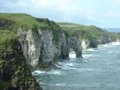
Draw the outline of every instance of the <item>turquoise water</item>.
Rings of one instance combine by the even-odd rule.
[[[42,85],[43,90],[120,90],[120,44],[118,43],[112,43],[102,46],[101,46],[97,49],[91,49],[83,52],[83,59],[79,58],[73,58],[68,61],[60,62],[59,62],[57,66],[61,69],[54,69],[50,71],[47,72],[43,71],[38,71],[33,72],[33,74],[36,78],[38,82],[40,82],[41,87]]]

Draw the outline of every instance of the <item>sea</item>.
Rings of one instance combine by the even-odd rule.
[[[69,55],[70,59],[71,60],[65,60],[61,62],[59,62],[55,65],[59,68],[55,69],[53,69],[49,71],[46,71],[36,70],[33,72],[32,73],[34,77],[35,77],[37,81],[43,89],[44,90],[120,90],[120,42],[114,42],[107,44],[103,45],[99,45],[99,47],[95,49],[88,49],[84,51],[83,52],[83,58],[76,58],[75,52],[71,51]]]

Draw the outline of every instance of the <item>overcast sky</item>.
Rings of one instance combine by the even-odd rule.
[[[117,27],[118,29],[120,26],[120,0],[0,0],[0,12],[8,12],[23,13],[27,13],[37,17],[44,18],[48,18],[57,21],[71,22],[88,25],[95,25],[100,27],[115,28]]]

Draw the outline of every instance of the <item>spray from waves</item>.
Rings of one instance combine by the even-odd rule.
[[[109,48],[120,45],[120,42],[116,41],[118,42],[112,42],[107,44],[101,45],[102,44],[98,45],[98,49],[100,50],[104,50],[108,48]]]
[[[98,46],[100,47],[109,47],[113,46],[120,45],[120,42],[116,41],[118,42],[113,42],[106,44]]]
[[[57,67],[61,69],[64,70],[77,69],[74,67],[78,65],[78,64],[71,61],[67,61],[69,62],[58,62],[60,63],[56,64],[56,68]]]
[[[76,53],[74,51],[70,51],[69,56],[69,58],[76,58]]]
[[[95,51],[95,49],[91,48],[90,48],[85,51]]]
[[[32,75],[37,75],[44,74],[57,75],[63,75],[64,73],[63,72],[59,70],[55,70],[47,71],[36,70],[32,72]]]
[[[120,42],[116,41],[118,42],[112,42],[111,45],[120,45]]]
[[[55,86],[66,86],[66,84],[64,83],[56,83]]]
[[[87,59],[93,56],[92,54],[83,54],[83,58],[86,59]]]

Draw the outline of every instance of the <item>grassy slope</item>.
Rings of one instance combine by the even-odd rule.
[[[11,25],[15,28],[19,26],[33,27],[34,25],[42,27],[47,27],[46,23],[45,25],[44,23],[45,22],[43,22],[39,24],[39,22],[33,17],[29,15],[25,14],[15,14],[5,13],[1,13],[0,16],[0,20],[8,20],[14,23]]]
[[[18,29],[21,28],[26,28],[26,30],[31,29],[36,30],[36,28],[39,29],[43,30],[48,29],[52,30],[56,41],[58,40],[59,31],[60,33],[62,29],[61,27],[60,29],[60,26],[56,24],[52,21],[50,21],[47,19],[39,19],[26,14],[19,14],[15,13],[17,14],[13,13],[15,14],[7,13],[0,13],[0,36],[1,34],[0,39],[0,51],[6,51],[4,50],[9,51],[11,48],[11,41],[17,38],[16,35]]]
[[[60,27],[56,25],[55,24],[53,21],[49,21],[48,19],[38,19],[32,16],[25,14],[17,14],[13,13],[15,14],[7,13],[0,13],[0,21],[2,21],[3,19],[3,21],[7,20],[8,21],[7,24],[10,24],[9,27],[10,25],[9,29],[13,28],[17,29],[16,28],[24,26],[22,27],[34,28],[32,27],[37,27],[42,29],[46,28],[45,29],[47,28],[52,29],[57,29],[55,30],[60,29]],[[53,23],[55,27],[53,28],[52,24],[53,26]],[[56,26],[57,28],[58,29],[55,28]],[[8,23],[9,22],[11,23]]]
[[[78,24],[70,23],[62,22],[64,23],[57,23],[63,28],[64,28],[65,31],[70,35],[72,35],[76,32],[81,31],[83,33],[82,36],[84,38],[90,38],[99,39],[102,35],[106,36],[105,35],[112,38],[113,40],[117,38],[118,38],[117,34],[109,32],[107,32],[107,31],[95,26],[91,25],[92,26],[87,26]]]

